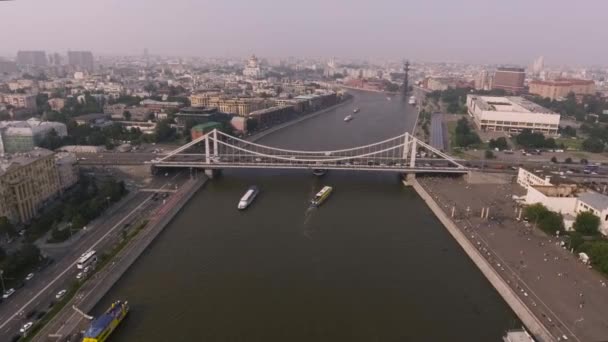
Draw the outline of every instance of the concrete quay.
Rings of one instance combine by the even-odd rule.
[[[501,280],[502,286],[498,286],[488,277],[497,290],[538,340],[547,341],[608,341],[608,288],[603,275],[578,261],[577,256],[560,246],[562,239],[547,235],[531,225],[517,219],[517,205],[512,199],[512,195],[521,195],[524,189],[513,183],[513,176],[501,181],[485,179],[487,182],[470,183],[463,179],[433,177],[417,178],[418,190],[427,202],[432,201],[438,216],[444,215],[461,234],[469,243],[459,242],[471,256],[471,245],[493,271],[491,277]],[[549,337],[538,334],[539,322],[550,335]],[[481,209],[489,210],[488,218],[481,218]],[[510,290],[505,293],[501,288],[505,286]],[[523,311],[521,305],[527,307]]]
[[[542,341],[553,341],[555,340],[546,328],[532,313],[525,304],[519,298],[516,293],[498,273],[494,270],[492,266],[483,256],[475,246],[432,198],[431,196],[415,178],[408,181],[433,212],[448,231],[489,281],[535,337]]]
[[[90,322],[72,308],[76,307],[83,312],[90,312],[95,306],[164,229],[181,209],[207,181],[206,177],[191,179],[183,185],[176,193],[167,198],[165,203],[149,216],[147,225],[121,250],[101,269],[88,279],[61,311],[33,337],[31,341],[77,341],[79,337],[79,332],[87,327]]]

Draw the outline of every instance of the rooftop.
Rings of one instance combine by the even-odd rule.
[[[529,113],[558,114],[550,110],[535,103],[521,97],[512,96],[508,97],[489,96],[471,95],[467,95],[473,98],[479,108],[485,111],[495,111],[508,112]]]
[[[593,192],[585,192],[579,196],[579,200],[583,202],[593,208],[602,211],[608,208],[608,196]]]
[[[14,168],[27,165],[39,159],[53,154],[53,152],[49,150],[42,148],[35,147],[34,150],[24,153],[6,154],[0,157],[0,176]]]
[[[560,79],[542,81],[544,80],[532,80],[529,84],[556,86],[563,86],[584,85],[589,85],[594,84],[594,80],[576,79],[572,79],[562,78]]]

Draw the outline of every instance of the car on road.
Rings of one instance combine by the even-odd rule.
[[[34,273],[29,273],[25,278],[26,281],[30,280],[34,277]]]
[[[6,290],[3,294],[2,298],[5,299],[9,298],[11,295],[15,293],[15,289],[13,288],[9,288],[11,289]]]
[[[26,322],[28,323],[24,324],[20,330],[20,333],[24,334],[27,333],[28,330],[33,326],[33,322]]]
[[[80,272],[76,275],[76,279],[79,280],[83,279],[85,277],[85,273],[84,272]]]
[[[67,292],[68,291],[64,289],[62,290],[61,290],[57,293],[55,297],[56,299],[60,299],[64,297]]]

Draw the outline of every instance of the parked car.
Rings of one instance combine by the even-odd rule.
[[[30,280],[34,277],[34,273],[29,273],[25,278],[26,281]]]
[[[28,323],[24,324],[20,330],[20,333],[24,334],[27,333],[28,330],[33,326],[33,322],[26,322]]]
[[[55,298],[59,300],[60,299],[64,297],[67,292],[67,290],[63,289],[64,290],[60,290],[56,295]]]
[[[2,298],[5,299],[9,298],[11,295],[15,293],[15,289],[13,288],[9,288],[11,289],[6,290],[3,294]]]

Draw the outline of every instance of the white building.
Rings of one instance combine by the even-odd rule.
[[[608,235],[608,196],[593,192],[586,192],[578,196],[578,200],[576,205],[575,212],[577,214],[585,211],[589,211],[600,218],[600,230],[603,235]]]
[[[517,183],[523,187],[527,189],[531,185],[552,185],[550,181],[551,179],[550,175],[545,175],[539,172],[535,173],[527,170],[523,168],[519,168],[517,179]]]
[[[473,119],[478,128],[485,131],[502,131],[512,133],[516,133],[520,132],[524,129],[529,129],[534,132],[538,132],[556,136],[560,120],[560,115],[534,103],[520,97],[507,97],[485,96],[471,94],[467,96],[467,105],[469,114]]]
[[[253,54],[248,61],[248,62],[243,71],[243,76],[251,78],[261,78],[264,76],[259,64],[257,57]]]
[[[604,235],[608,236],[608,196],[593,192],[561,178],[554,179],[553,184],[550,178],[542,176],[520,168],[517,181],[521,185],[527,189],[524,202],[528,205],[539,203],[543,205],[552,211],[562,214],[566,230],[571,230],[576,217],[580,212],[588,211],[600,218],[600,232]]]

